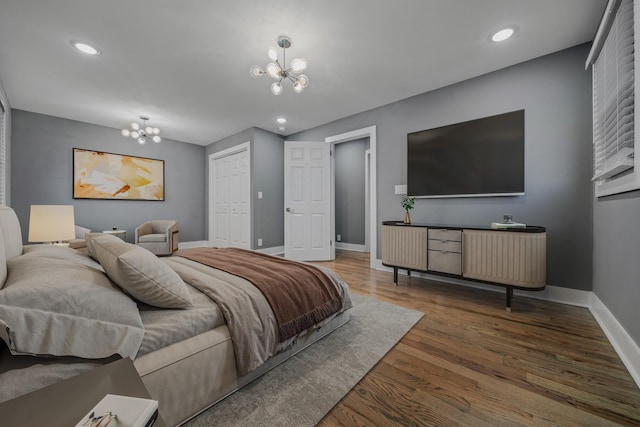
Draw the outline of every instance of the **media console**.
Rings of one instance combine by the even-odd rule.
[[[541,290],[546,286],[546,228],[537,226],[528,226],[524,228],[494,229],[487,227],[414,224],[392,221],[384,221],[382,237],[382,264],[394,269],[394,282],[397,286],[399,269],[406,269],[409,275],[412,270],[506,287],[506,310],[510,312],[514,289]]]

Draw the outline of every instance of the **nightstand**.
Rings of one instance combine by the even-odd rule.
[[[122,230],[116,229],[118,230],[106,230],[102,231],[102,233],[115,235],[125,241],[126,241],[126,230]]]
[[[85,416],[106,394],[116,394],[135,397],[151,398],[130,358],[125,358],[108,364],[104,366],[57,383],[0,404],[0,421],[3,426],[40,427],[66,427],[73,426]],[[167,427],[159,415],[153,426],[158,427]],[[162,403],[159,402],[161,412]]]

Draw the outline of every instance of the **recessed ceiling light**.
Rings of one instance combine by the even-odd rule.
[[[491,40],[495,42],[500,42],[506,40],[511,37],[514,33],[515,29],[511,27],[508,27],[498,31],[491,36]]]
[[[276,119],[277,123],[281,124],[285,124],[287,122],[286,118],[282,117],[279,117]]]
[[[72,41],[72,45],[77,49],[82,52],[86,54],[93,55],[98,55],[101,53],[100,50],[88,44],[81,42],[76,41]]]
[[[282,132],[286,131],[286,127],[282,126],[279,126],[278,130]]]

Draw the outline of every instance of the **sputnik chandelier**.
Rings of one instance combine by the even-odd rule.
[[[283,80],[290,80],[293,84],[293,90],[297,93],[302,93],[309,83],[309,79],[307,75],[301,74],[306,68],[308,64],[307,60],[303,58],[294,58],[291,62],[288,68],[286,64],[286,49],[291,46],[291,39],[285,36],[280,36],[277,41],[278,45],[283,51],[282,64],[278,60],[278,54],[275,48],[268,49],[268,56],[273,62],[268,63],[264,71],[259,65],[253,65],[250,69],[250,75],[255,78],[259,78],[265,74],[277,81],[271,84],[271,90],[274,95],[278,95],[282,93],[283,88],[282,83]]]
[[[147,138],[151,138],[153,142],[158,143],[161,141],[161,137],[159,135],[160,131],[158,127],[147,126],[146,121],[150,119],[145,116],[140,116],[140,118],[143,122],[142,126],[136,122],[133,122],[130,124],[128,129],[122,129],[121,134],[126,137],[130,137],[137,140],[141,144],[145,144]]]

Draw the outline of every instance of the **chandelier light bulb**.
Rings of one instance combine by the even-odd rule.
[[[299,76],[298,76],[297,80],[295,81],[300,83],[303,89],[307,87],[309,84],[309,77],[303,74]]]
[[[273,61],[277,61],[277,51],[274,47],[270,47],[267,53],[269,58]]]
[[[303,71],[307,68],[308,62],[303,58],[296,58],[291,61],[291,70],[295,73],[297,74]]]
[[[130,125],[131,129],[136,130],[136,131],[140,129],[140,125],[138,123],[134,122],[133,121]]]
[[[161,141],[161,137],[157,136],[159,135],[154,135],[152,139],[154,141],[152,142],[159,143]]]
[[[293,88],[294,92],[299,93],[303,92],[304,88],[298,79],[293,85]]]
[[[253,65],[250,69],[250,75],[255,78],[258,78],[262,76],[265,72],[257,65]]]
[[[127,129],[122,129],[121,134],[126,137],[129,137],[130,135],[130,131]]]
[[[274,62],[267,64],[266,68],[266,72],[268,76],[274,79],[279,79],[280,69]]]
[[[158,127],[154,127],[152,130],[152,132],[154,135],[158,135],[160,133],[160,129]]]
[[[146,134],[151,134],[153,131],[152,127],[148,126],[144,128],[144,130]]]
[[[271,90],[274,95],[280,95],[283,89],[282,86],[279,82],[274,82],[271,86]]]
[[[130,133],[130,136],[135,139],[138,139],[140,137],[140,133],[138,131],[134,131]]]
[[[138,140],[139,144],[144,145],[146,143],[146,139],[142,137],[138,138]]]

